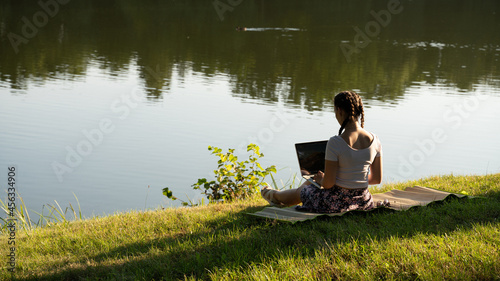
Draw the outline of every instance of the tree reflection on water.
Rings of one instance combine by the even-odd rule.
[[[154,100],[169,92],[173,76],[178,77],[180,84],[188,73],[195,72],[212,82],[220,73],[228,77],[234,95],[271,102],[281,99],[288,105],[302,105],[311,110],[330,102],[331,94],[346,89],[356,88],[366,100],[394,102],[402,98],[407,88],[416,82],[454,86],[465,91],[471,90],[475,84],[490,84],[499,87],[498,66],[500,39],[497,35],[500,25],[500,3],[496,1],[402,1],[405,10],[393,17],[367,47],[352,55],[348,63],[339,44],[352,42],[356,33],[353,27],[363,28],[367,22],[374,21],[372,11],[380,11],[388,4],[383,1],[335,1],[323,0],[312,3],[304,1],[244,1],[221,21],[210,1],[163,1],[147,3],[137,0],[119,1],[73,1],[66,3],[27,43],[18,45],[19,53],[15,53],[12,42],[12,34],[22,36],[23,24],[42,8],[34,1],[3,1],[0,5],[0,43],[2,55],[0,59],[0,79],[12,89],[26,90],[31,85],[40,85],[51,79],[70,80],[84,79],[89,66],[97,64],[112,80],[136,65],[149,98]],[[248,32],[235,31],[236,26],[247,26]]]

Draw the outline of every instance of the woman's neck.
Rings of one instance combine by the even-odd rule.
[[[346,124],[346,126],[344,128],[345,131],[355,131],[361,128],[361,127],[357,121],[352,119]]]

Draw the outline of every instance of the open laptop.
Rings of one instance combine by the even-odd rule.
[[[325,156],[325,152],[328,140],[322,140],[324,141],[319,141],[300,143],[296,143],[295,146],[300,168],[301,173],[302,177],[319,188],[321,186],[313,180],[314,175],[318,173],[319,170],[324,172]]]

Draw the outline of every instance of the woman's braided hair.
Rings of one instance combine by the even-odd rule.
[[[338,135],[341,135],[344,129],[347,124],[353,116],[357,120],[361,115],[361,127],[364,127],[364,110],[362,101],[360,96],[356,93],[352,91],[344,91],[337,94],[334,99],[334,106],[343,110],[348,114],[345,119],[341,125]]]

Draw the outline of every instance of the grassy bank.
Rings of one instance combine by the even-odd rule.
[[[344,280],[403,279],[500,279],[500,174],[483,176],[447,176],[433,177],[417,181],[386,185],[374,193],[418,184],[454,192],[487,197],[473,200],[455,200],[402,212],[373,212],[365,214],[346,215],[339,218],[323,218],[293,225],[249,216],[244,213],[260,210],[267,203],[257,196],[251,199],[234,203],[143,212],[132,212],[100,218],[57,224],[27,232],[18,232],[16,237],[17,249],[17,280],[77,280],[82,279],[117,280],[235,279],[282,280],[340,279]],[[0,239],[0,256],[5,260],[8,253],[7,238],[4,234]],[[6,263],[2,261],[1,281],[9,279]]]

